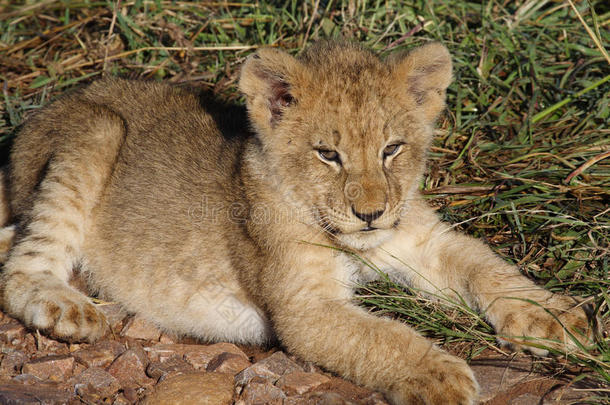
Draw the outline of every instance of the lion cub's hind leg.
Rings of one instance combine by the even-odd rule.
[[[35,125],[26,126],[17,139],[13,155],[13,179],[27,177],[25,170],[37,170],[27,167],[24,157],[29,153],[26,149],[34,147],[36,139],[42,129],[48,130],[46,136],[54,137],[55,148],[50,153],[44,176],[30,198],[33,203],[26,205],[23,212],[19,212],[19,202],[13,205],[17,215],[21,219],[14,245],[5,264],[2,277],[3,303],[5,311],[23,321],[30,327],[43,330],[51,335],[69,340],[94,340],[103,335],[107,328],[105,320],[88,298],[68,285],[74,264],[80,259],[80,251],[93,207],[97,203],[110,174],[124,136],[124,127],[120,118],[102,107],[83,105],[69,106],[59,111],[64,121],[59,121],[57,109],[43,111],[41,119],[37,119]]]

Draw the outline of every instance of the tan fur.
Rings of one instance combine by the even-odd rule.
[[[568,328],[587,329],[585,314],[571,299],[554,295],[538,287],[476,240],[452,232],[422,201],[417,190],[436,117],[444,107],[445,90],[451,79],[451,57],[442,45],[432,44],[384,61],[351,43],[321,42],[296,59],[279,50],[262,49],[244,63],[240,84],[256,136],[242,136],[222,131],[218,120],[193,93],[163,84],[106,79],[54,102],[29,121],[17,138],[11,158],[11,210],[18,227],[16,242],[3,271],[3,308],[29,325],[65,339],[94,340],[106,331],[104,319],[86,297],[68,285],[73,265],[79,262],[93,292],[116,301],[167,330],[206,339],[261,344],[276,338],[290,351],[368,387],[384,391],[395,404],[470,404],[476,400],[477,384],[466,362],[447,354],[403,324],[369,314],[351,302],[355,282],[375,279],[378,275],[346,252],[354,252],[375,262],[397,280],[437,294],[458,294],[486,314],[504,339],[518,345],[517,335],[557,339],[559,347],[570,348],[570,341],[550,313],[519,298],[533,299],[550,308]]]
[[[1,167],[0,172],[0,227],[5,226],[9,222],[10,218],[10,212],[9,193],[6,175],[6,169]]]

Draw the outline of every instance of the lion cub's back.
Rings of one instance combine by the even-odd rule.
[[[101,112],[120,121],[125,133],[115,135],[124,137],[118,157],[107,164],[115,166],[113,178],[128,175],[139,177],[131,182],[134,187],[150,183],[157,184],[160,176],[179,176],[185,186],[192,180],[199,181],[202,171],[208,180],[219,181],[213,176],[227,173],[225,165],[232,165],[237,146],[221,136],[211,116],[206,113],[197,95],[189,91],[164,84],[154,82],[134,81],[113,78],[98,81],[81,90],[65,95],[39,111],[25,123],[17,137],[11,153],[11,183],[10,197],[12,210],[16,217],[26,216],[34,198],[33,193],[45,174],[50,162],[59,150],[86,155],[87,139],[92,136],[90,132],[91,111]]]
[[[235,225],[216,212],[227,212],[227,208],[241,199],[237,174],[242,137],[231,138],[220,133],[215,121],[195,95],[183,90],[161,85],[129,82],[126,86],[135,97],[139,89],[147,94],[135,103],[110,95],[106,101],[113,109],[126,104],[124,111],[127,133],[108,186],[95,212],[90,231],[83,247],[91,275],[90,281],[110,298],[120,300],[132,311],[146,313],[155,319],[162,319],[167,307],[172,307],[178,298],[195,296],[195,288],[208,277],[222,277],[215,272],[227,272],[230,267],[227,243]],[[222,282],[224,286],[234,286],[233,276],[225,274]]]

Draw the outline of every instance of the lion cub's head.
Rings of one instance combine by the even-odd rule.
[[[240,88],[245,95],[251,121],[263,144],[270,171],[281,179],[282,188],[302,208],[308,210],[313,220],[341,243],[351,248],[364,249],[375,246],[388,236],[400,221],[417,187],[424,165],[426,153],[435,119],[444,106],[445,91],[451,80],[452,65],[449,53],[444,46],[434,43],[418,48],[408,54],[383,60],[355,44],[340,42],[322,42],[310,48],[297,59],[277,49],[262,49],[247,59],[242,69]]]

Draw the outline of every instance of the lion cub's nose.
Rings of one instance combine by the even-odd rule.
[[[352,211],[355,216],[361,220],[369,224],[373,221],[381,216],[384,212],[384,209],[380,210],[369,213],[363,213],[356,211],[356,210],[352,205]]]

